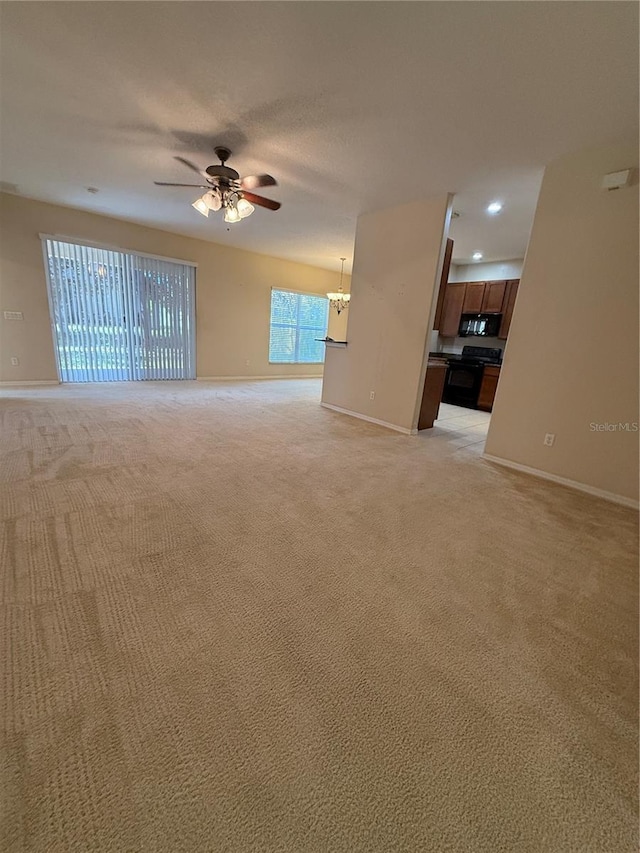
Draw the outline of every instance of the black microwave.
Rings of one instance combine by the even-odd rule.
[[[458,333],[460,337],[475,336],[497,337],[502,319],[502,314],[494,314],[480,313],[478,314],[462,314]]]

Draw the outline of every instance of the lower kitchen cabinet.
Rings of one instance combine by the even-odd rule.
[[[437,417],[442,396],[447,372],[447,362],[443,359],[434,359],[430,358],[428,362],[418,423],[418,430],[432,428]]]
[[[491,411],[492,409],[500,373],[500,366],[487,365],[484,369],[483,377],[478,398],[477,407],[485,411]]]

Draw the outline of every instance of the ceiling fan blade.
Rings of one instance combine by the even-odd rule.
[[[188,160],[179,156],[175,156],[174,159],[181,163],[191,170],[204,177],[207,177],[206,172],[198,168],[195,164]]]
[[[190,184],[174,183],[162,182],[154,181],[154,184],[159,186],[182,187],[189,187],[207,189],[211,189],[211,185],[200,185]]]
[[[273,210],[277,210],[281,207],[281,203],[247,191],[243,190],[242,195],[246,200],[253,204]]]
[[[263,174],[259,175],[253,175],[242,178],[241,183],[241,188],[249,190],[261,187],[277,185],[277,181],[271,176],[267,174]]]

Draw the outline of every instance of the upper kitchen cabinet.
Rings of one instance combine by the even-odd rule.
[[[440,329],[442,318],[447,286],[450,270],[452,254],[454,243],[453,239],[447,238],[442,270],[434,319],[433,329]]]
[[[507,284],[505,280],[495,281],[466,283],[466,292],[463,307],[463,313],[500,313],[503,309],[503,305]]]
[[[447,284],[441,315],[439,334],[444,337],[456,337],[458,333],[465,295],[466,283]]]
[[[507,281],[502,280],[500,281],[489,281],[485,283],[481,311],[481,313],[501,313],[503,309],[503,305],[507,286]]]
[[[509,331],[515,303],[519,284],[519,279],[506,281],[506,292],[503,305],[502,314],[502,319],[498,335],[499,339],[507,339]]]
[[[508,334],[519,281],[519,279],[482,282],[465,282],[449,284],[442,288],[439,297],[436,318],[440,336],[445,337],[454,337],[458,336],[462,314],[502,314],[498,337],[505,340]]]
[[[479,282],[477,283],[465,283],[466,289],[463,302],[462,313],[480,313],[483,309],[483,302],[485,290],[485,282]]]

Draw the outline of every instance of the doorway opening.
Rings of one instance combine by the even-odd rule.
[[[448,237],[436,305],[429,354],[433,364],[440,364],[442,388],[439,411],[433,422],[438,429],[447,433],[458,447],[474,447],[479,451],[483,448],[488,430],[516,300],[523,260],[519,259],[480,263],[454,262],[454,241]],[[441,369],[444,362],[447,372]]]

